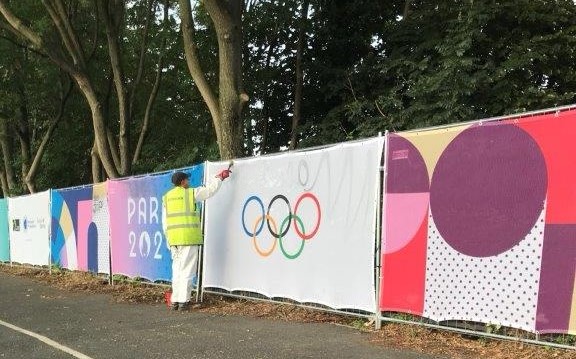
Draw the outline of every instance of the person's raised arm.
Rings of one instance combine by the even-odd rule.
[[[221,184],[224,180],[230,176],[231,171],[228,169],[222,171],[217,175],[209,180],[204,186],[196,187],[194,190],[195,201],[201,202],[209,198],[217,192]]]

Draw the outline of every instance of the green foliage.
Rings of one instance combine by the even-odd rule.
[[[369,100],[358,103],[370,112],[373,101],[379,105],[386,120],[393,129],[404,129],[457,122],[571,103],[576,100],[576,81],[572,69],[576,63],[576,57],[573,50],[576,44],[574,20],[576,5],[568,2],[526,1],[489,3],[481,2],[467,2],[439,5],[435,2],[420,1],[408,19],[390,23],[382,37],[387,40],[380,48],[380,57],[375,68],[379,70],[382,82],[375,95],[367,96]]]
[[[295,73],[298,33],[301,27],[306,31],[306,42],[302,62],[304,76],[302,121],[299,126],[300,148],[376,135],[381,132],[444,124],[576,103],[576,6],[572,0],[529,0],[486,2],[475,1],[443,2],[424,0],[409,1],[407,18],[404,13],[406,1],[340,0],[311,0],[308,19],[300,24],[303,0],[249,1],[243,17],[244,54],[243,85],[251,100],[244,112],[244,139],[246,155],[280,151],[289,145],[294,108]],[[211,116],[189,73],[183,52],[176,1],[171,3],[169,27],[162,25],[163,2],[157,1],[147,37],[142,81],[134,90],[134,115],[131,121],[131,142],[136,145],[150,92],[154,83],[162,42],[166,40],[162,80],[140,161],[132,168],[135,174],[172,169],[219,158]],[[22,47],[22,41],[0,27],[0,113],[9,117],[13,154],[12,164],[17,175],[22,161],[13,131],[18,122],[22,89],[25,94],[34,130],[32,147],[36,149],[57,109],[61,71],[43,56]],[[76,88],[66,106],[65,115],[48,146],[37,182],[38,189],[76,185],[91,182],[91,151],[94,138],[89,107]],[[85,51],[95,50],[88,63],[89,75],[96,85],[111,131],[118,134],[118,110],[116,94],[112,85],[105,30],[90,1],[70,2],[73,23]],[[127,3],[122,32],[121,51],[128,88],[136,79],[146,13],[146,1]],[[213,22],[199,1],[194,8],[197,46],[201,63],[209,83],[215,88],[218,78],[218,49]],[[40,1],[9,1],[13,12],[27,20],[49,45],[60,46],[53,24]]]
[[[50,267],[52,274],[59,274],[63,272],[63,268],[58,264],[52,264]]]

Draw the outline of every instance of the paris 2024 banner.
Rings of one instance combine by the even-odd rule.
[[[109,219],[107,193],[107,183],[99,184],[73,188],[53,190],[51,200],[52,225],[51,238],[51,262],[64,268],[99,273],[109,273]]]
[[[174,186],[171,182],[171,173],[160,174],[109,181],[109,187],[108,191],[110,218],[111,262],[113,274],[120,274],[132,277],[139,277],[154,281],[171,281],[171,256],[162,227],[162,196]],[[202,184],[203,174],[203,164],[181,170],[190,175],[190,185],[194,187]]]
[[[288,298],[304,303],[315,303],[341,309],[356,309],[375,312],[374,263],[378,182],[383,140],[378,138],[359,142],[341,144],[322,149],[234,161],[231,177],[224,182],[218,193],[206,201],[206,225],[204,286],[261,293],[271,298],[276,297]],[[227,163],[210,163],[207,170],[209,178],[227,167]]]
[[[425,131],[401,133],[389,136],[383,237],[381,310],[411,313],[438,321],[461,320],[489,323],[543,333],[554,332],[576,334],[576,306],[575,283],[576,259],[576,145],[576,111],[565,111],[544,115]]]

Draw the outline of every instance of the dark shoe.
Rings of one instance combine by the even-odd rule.
[[[170,310],[173,311],[174,311],[178,310],[179,306],[179,303],[172,303],[170,306]]]
[[[188,311],[190,308],[190,302],[186,302],[184,303],[179,303],[178,307],[178,311]]]

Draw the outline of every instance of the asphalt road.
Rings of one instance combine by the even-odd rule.
[[[0,273],[0,358],[74,358],[74,356],[19,331],[6,327],[7,323],[48,338],[90,358],[205,358],[209,359],[226,358],[268,358],[273,359],[296,358],[395,358],[431,358],[421,354],[388,350],[369,344],[365,335],[353,329],[327,324],[305,324],[236,316],[221,316],[191,312],[187,313],[169,312],[165,305],[120,304],[113,302],[109,296],[66,292],[25,278],[15,277]]]

